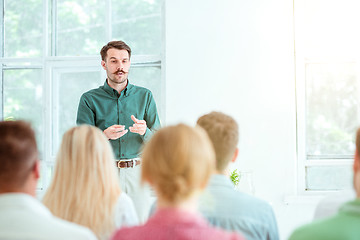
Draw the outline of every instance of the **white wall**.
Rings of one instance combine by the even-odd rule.
[[[230,114],[239,122],[241,130],[240,153],[238,161],[239,168],[253,170],[256,192],[256,196],[266,199],[273,204],[278,218],[281,238],[285,239],[296,226],[312,217],[313,204],[292,207],[284,204],[284,197],[295,193],[296,161],[296,122],[293,24],[293,1],[282,0],[168,0],[165,4],[165,27],[166,49],[165,54],[166,78],[166,125],[181,122],[194,124],[199,116],[213,110],[218,110]]]

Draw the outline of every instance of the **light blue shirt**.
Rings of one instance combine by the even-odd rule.
[[[249,240],[278,240],[279,238],[276,220],[272,207],[268,203],[264,201],[244,193],[235,190],[231,181],[226,175],[213,175],[211,178],[207,187],[202,195],[199,203],[200,211],[207,220],[213,225],[231,231],[236,231],[240,232]]]

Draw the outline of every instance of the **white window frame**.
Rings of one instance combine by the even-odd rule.
[[[4,120],[4,97],[3,70],[10,69],[22,69],[31,68],[42,69],[43,101],[44,130],[43,143],[38,143],[43,145],[44,150],[41,161],[43,187],[37,190],[37,194],[41,197],[48,186],[50,182],[50,177],[46,172],[47,167],[53,167],[55,162],[56,154],[52,153],[53,140],[51,132],[58,126],[52,117],[56,114],[57,108],[53,108],[53,100],[57,98],[57,93],[54,89],[56,82],[53,78],[53,72],[63,68],[70,68],[81,67],[81,69],[73,71],[83,71],[85,68],[100,71],[102,79],[106,80],[106,74],[101,65],[101,59],[100,55],[93,56],[65,57],[56,56],[55,46],[56,42],[56,0],[43,0],[43,17],[44,15],[43,30],[44,41],[43,48],[43,56],[36,58],[4,58],[4,24],[0,28],[0,40],[1,44],[0,51],[0,119]],[[163,54],[165,50],[165,35],[163,30],[161,34],[162,42],[162,52],[158,55],[134,55],[131,57],[132,67],[161,67],[161,91],[163,92],[161,100],[161,104],[157,106],[163,114],[160,117],[162,121],[165,121],[165,94],[165,83],[164,79],[165,73]],[[112,41],[111,6],[111,0],[106,0],[106,27],[107,41]],[[0,17],[4,23],[4,11],[5,1],[0,1]],[[165,1],[162,2],[161,20],[162,28],[164,29],[164,8]],[[51,26],[51,35],[49,39],[49,32]],[[50,4],[52,7],[49,12]]]
[[[325,167],[330,166],[350,166],[353,162],[353,155],[321,156],[308,156],[306,150],[306,78],[305,74],[306,68],[306,64],[317,63],[333,63],[356,62],[356,59],[305,59],[303,41],[302,37],[304,33],[303,29],[304,27],[302,23],[304,20],[304,4],[303,0],[294,0],[294,35],[295,45],[294,43],[295,65],[296,99],[297,138],[297,195],[325,195],[338,191],[336,190],[310,190],[306,189],[306,168],[313,166]]]

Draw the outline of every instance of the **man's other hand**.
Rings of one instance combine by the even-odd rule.
[[[103,131],[107,138],[110,139],[114,140],[119,138],[125,135],[128,131],[125,127],[124,125],[113,125]]]
[[[139,120],[133,115],[131,115],[131,119],[135,122],[134,123],[132,127],[129,127],[130,132],[137,133],[141,135],[144,135],[146,131],[147,127],[146,121],[144,120]]]

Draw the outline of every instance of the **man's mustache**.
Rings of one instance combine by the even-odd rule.
[[[129,72],[122,71],[124,70],[118,70],[120,71],[117,71],[113,74],[116,74],[120,73],[120,72],[125,74]]]

